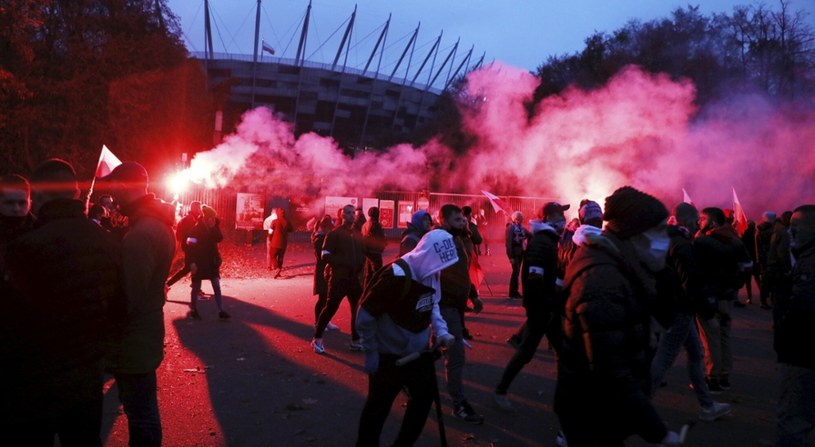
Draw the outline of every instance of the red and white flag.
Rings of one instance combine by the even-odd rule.
[[[503,211],[504,213],[508,215],[511,213],[510,208],[504,201],[497,196],[487,191],[483,190],[481,192],[489,199],[492,206],[495,212]]]
[[[100,155],[95,173],[95,177],[100,178],[105,176],[111,173],[114,168],[122,164],[122,163],[104,144]]]
[[[745,212],[737,196],[734,188],[732,188],[733,192],[734,225],[735,228],[738,234],[741,236],[747,228],[748,224]]]
[[[265,40],[262,40],[262,51],[264,51],[270,53],[271,55],[275,55],[275,51],[273,47],[265,42]]]
[[[694,203],[687,192],[684,188],[682,188],[683,196],[683,202],[696,206],[695,205]]]

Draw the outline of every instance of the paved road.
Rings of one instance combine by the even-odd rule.
[[[257,278],[238,270],[222,280],[226,306],[233,318],[226,322],[218,321],[214,302],[203,302],[199,307],[204,321],[187,321],[188,281],[182,281],[171,290],[166,308],[166,357],[159,370],[159,398],[166,446],[351,446],[355,442],[357,425],[367,388],[366,376],[361,369],[363,354],[348,351],[350,310],[343,304],[334,320],[342,330],[325,334],[326,355],[314,355],[308,344],[313,328],[312,255],[307,246],[294,245],[287,254],[288,268],[281,279]],[[493,255],[480,258],[490,287],[482,286],[485,311],[469,317],[468,326],[475,337],[465,373],[465,392],[477,410],[486,417],[485,425],[473,426],[451,418],[449,401],[443,396],[448,443],[452,446],[553,446],[558,423],[551,407],[555,382],[553,356],[543,347],[509,390],[517,411],[504,413],[491,404],[492,390],[512,352],[505,339],[522,321],[520,302],[506,299],[509,265],[504,256]],[[697,423],[689,434],[689,446],[772,446],[774,421],[773,411],[778,389],[777,371],[771,346],[770,313],[752,306],[735,311],[734,333],[735,365],[731,389],[717,399],[734,404],[733,414],[715,423]],[[668,424],[675,428],[695,419],[699,410],[687,380],[682,357],[667,377],[668,386],[660,390],[655,401]],[[126,420],[116,400],[116,386],[108,383],[102,440],[106,447],[127,446]],[[399,397],[381,439],[386,446],[393,440],[403,411],[404,397]],[[438,427],[432,415],[417,446],[439,446]],[[263,247],[247,249],[242,264],[263,265]],[[437,363],[440,387],[445,390],[441,363]],[[641,440],[632,439],[629,446],[645,446]],[[385,257],[392,258],[393,243]]]

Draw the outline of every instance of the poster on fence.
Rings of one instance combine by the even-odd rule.
[[[325,196],[325,214],[331,215],[333,219],[338,217],[338,210],[342,209],[346,205],[352,205],[356,209],[358,205],[358,198],[354,197],[334,196]]]
[[[399,201],[398,208],[398,223],[397,228],[407,228],[407,222],[410,222],[413,211],[413,201]]]
[[[263,194],[247,193],[237,193],[236,208],[236,215],[235,228],[247,230],[262,229],[264,218],[264,209],[265,199]]]
[[[380,214],[380,222],[384,230],[385,229],[394,229],[394,206],[395,204],[393,200],[379,200]]]

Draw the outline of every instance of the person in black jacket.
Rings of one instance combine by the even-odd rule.
[[[229,319],[230,315],[224,310],[220,281],[220,267],[222,259],[217,246],[224,238],[220,229],[220,223],[215,210],[207,205],[202,205],[202,218],[190,232],[186,241],[189,264],[192,275],[190,312],[187,317],[197,320],[201,319],[197,306],[202,280],[209,279],[213,288],[213,293],[219,312],[218,317],[223,320]]]
[[[369,219],[363,224],[361,232],[364,245],[366,258],[364,272],[364,278],[363,285],[366,287],[374,272],[383,266],[383,253],[387,244],[385,234],[379,219],[380,212],[378,207],[371,207],[368,211]]]
[[[743,285],[746,272],[753,267],[749,255],[734,228],[726,224],[724,212],[721,208],[710,207],[702,210],[699,222],[699,234],[694,240],[693,244],[699,264],[701,276],[700,280],[702,295],[705,300],[715,305],[715,312],[711,318],[699,318],[698,322],[705,349],[706,375],[709,389],[714,393],[730,389],[729,375],[733,365],[733,358],[730,335],[732,328],[732,310],[738,291]]]
[[[181,279],[190,273],[190,269],[188,255],[188,247],[186,241],[190,233],[199,221],[202,214],[200,201],[191,201],[188,213],[177,223],[176,230],[176,239],[185,256],[183,267],[169,278],[167,282],[167,288],[172,286]]]
[[[560,330],[562,310],[559,302],[558,291],[564,275],[558,265],[558,242],[560,237],[558,229],[563,229],[566,220],[564,213],[570,205],[561,205],[555,202],[549,202],[542,209],[543,220],[535,220],[531,222],[532,235],[523,258],[521,273],[523,288],[523,304],[526,314],[526,319],[517,350],[506,366],[494,393],[494,401],[502,410],[510,410],[512,406],[507,396],[507,392],[513,380],[525,365],[531,361],[544,335],[546,335],[551,346],[558,346],[560,341]]]
[[[566,271],[564,287],[567,292],[561,349],[558,353],[558,372],[554,408],[569,446],[623,446],[625,439],[636,434],[649,443],[677,446],[681,441],[678,433],[669,431],[648,397],[652,308],[656,297],[656,281],[653,273],[664,269],[669,242],[666,230],[667,210],[659,199],[627,186],[618,189],[605,200],[604,215],[607,225],[602,235],[592,238],[576,252]]]
[[[103,397],[103,355],[113,327],[117,324],[113,310],[123,307],[118,243],[108,232],[86,218],[84,202],[80,200],[75,171],[65,160],[51,159],[38,166],[31,178],[33,210],[37,217],[36,228],[12,241],[7,248],[9,259],[7,274],[12,296],[4,295],[6,310],[15,316],[12,327],[3,327],[15,335],[15,354],[5,358],[2,375],[7,388],[4,392],[0,422],[5,436],[27,445],[38,446],[53,445],[56,435],[63,445],[101,445],[100,435]]]
[[[815,338],[815,205],[809,204],[794,209],[790,222],[791,252],[795,260],[787,293],[780,294],[774,308],[774,348],[778,357],[781,387],[778,405],[776,446],[789,446],[802,447],[811,445],[815,428],[815,346],[812,342]]]
[[[328,287],[328,296],[326,304],[320,315],[313,337],[310,343],[315,353],[320,354],[325,352],[322,337],[330,321],[338,309],[343,299],[347,296],[351,310],[351,329],[352,339],[348,349],[361,352],[362,348],[356,328],[356,318],[358,301],[362,293],[362,287],[360,283],[360,277],[365,261],[364,248],[360,232],[354,229],[354,205],[345,205],[342,210],[342,224],[334,229],[326,236],[321,253],[322,259],[327,263],[326,276]]]
[[[687,368],[690,381],[702,410],[698,418],[704,421],[713,421],[731,412],[731,406],[726,403],[715,402],[705,381],[704,352],[696,325],[696,313],[707,319],[712,317],[716,308],[703,300],[700,287],[701,275],[692,242],[692,237],[698,229],[699,213],[693,205],[686,203],[680,203],[674,209],[676,224],[667,226],[670,242],[667,259],[667,266],[661,277],[665,284],[663,289],[667,295],[663,300],[671,303],[671,314],[664,333],[660,336],[657,349],[651,364],[651,380],[652,396],[659,387],[667,371],[674,363],[683,347],[687,355]]]
[[[755,221],[750,220],[744,232],[741,236],[741,240],[748,252],[753,263],[753,267],[748,273],[745,282],[746,296],[747,294],[746,304],[752,304],[753,299],[752,283],[754,279],[760,295],[762,285],[761,281],[760,268],[757,256],[756,236],[757,230]],[[733,303],[740,308],[739,301]]]

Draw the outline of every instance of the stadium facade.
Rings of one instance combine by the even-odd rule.
[[[415,30],[389,74],[370,68],[376,62],[380,67],[390,24],[390,17],[384,25],[363,69],[350,67],[340,62],[349,50],[349,37],[353,31],[357,9],[351,14],[333,64],[305,60],[305,52],[311,8],[309,4],[300,30],[300,41],[295,58],[275,57],[273,49],[263,42],[258,50],[258,19],[255,34],[255,50],[253,55],[215,54],[212,50],[210,27],[207,13],[204,20],[207,39],[205,52],[194,54],[205,66],[210,87],[224,95],[221,101],[232,116],[227,118],[226,129],[234,125],[235,116],[256,106],[268,106],[287,121],[293,123],[296,136],[310,131],[332,137],[344,148],[365,148],[379,141],[406,136],[429,122],[435,114],[438,98],[455,78],[481,65],[483,58],[471,65],[472,48],[456,61],[458,41],[447,54],[440,54],[441,33],[426,55],[415,56],[419,27]],[[205,11],[209,11],[209,4],[205,1]],[[258,0],[258,18],[261,6]]]

